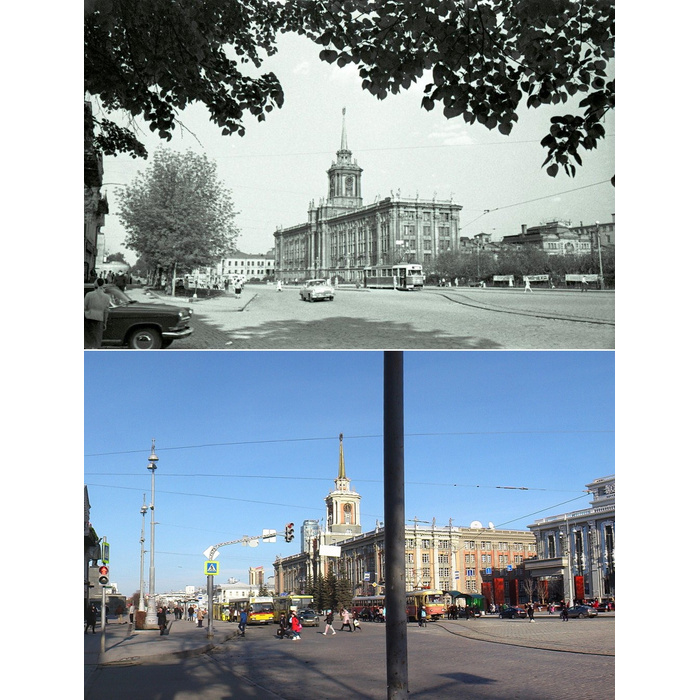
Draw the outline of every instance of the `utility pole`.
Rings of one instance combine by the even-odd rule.
[[[385,526],[385,570],[387,693],[388,700],[408,700],[407,628],[406,613],[405,552],[404,444],[403,397],[403,352],[384,351],[384,504]]]

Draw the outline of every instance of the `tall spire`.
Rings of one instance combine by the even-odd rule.
[[[345,119],[346,109],[347,108],[343,107],[342,112],[343,117],[342,122],[341,144],[340,151],[347,151],[348,149],[347,141],[346,124]]]
[[[340,443],[339,452],[339,468],[338,479],[346,479],[344,458],[343,447],[342,440],[343,442],[343,436],[342,432],[339,436]]]

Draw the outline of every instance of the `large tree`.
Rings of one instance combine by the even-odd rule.
[[[215,163],[205,156],[189,151],[180,154],[160,147],[156,152],[148,168],[137,176],[132,184],[125,188],[119,195],[120,209],[119,217],[127,232],[125,245],[136,252],[151,266],[157,266],[175,275],[175,270],[188,271],[196,267],[213,265],[222,257],[234,251],[238,232],[235,223],[236,213],[229,193],[218,178]]]
[[[88,94],[97,97],[106,112],[142,117],[161,138],[169,140],[178,121],[178,113],[189,103],[202,102],[224,135],[235,133],[244,134],[243,117],[246,111],[262,121],[267,113],[283,103],[282,88],[274,74],[248,75],[242,70],[248,64],[261,68],[261,51],[271,55],[276,51],[274,40],[280,20],[280,3],[267,0],[92,0],[86,0],[84,38],[84,88]],[[96,150],[108,155],[126,152],[135,157],[147,157],[146,149],[139,140],[133,123],[126,127],[107,117],[94,117],[86,111],[85,118],[94,129]]]
[[[578,114],[565,113],[551,118],[551,129],[540,142],[547,152],[548,175],[555,176],[561,167],[572,177],[581,163],[580,150],[595,148],[605,135],[604,116],[615,107],[615,82],[608,77],[614,54],[614,3],[610,0],[371,0],[335,1],[298,0],[285,3],[286,23],[325,48],[319,58],[342,67],[351,63],[357,64],[364,88],[380,99],[409,88],[430,70],[433,80],[426,85],[421,107],[431,111],[439,102],[447,119],[461,117],[468,125],[477,122],[508,136],[518,118],[517,110],[523,102],[529,108],[566,103],[570,98],[581,97]]]

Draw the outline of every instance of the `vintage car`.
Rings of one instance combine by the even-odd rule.
[[[323,279],[312,279],[305,282],[300,291],[300,296],[302,301],[316,301],[320,299],[327,299],[331,301],[334,299],[334,288]]]
[[[189,324],[193,312],[190,308],[164,304],[152,304],[139,302],[131,298],[114,284],[105,284],[103,289],[112,298],[102,342],[103,346],[126,347],[134,349],[157,349],[169,347],[174,340],[190,336],[193,331]],[[84,283],[84,295],[95,288],[93,284]]]

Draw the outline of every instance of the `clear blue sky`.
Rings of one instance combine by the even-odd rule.
[[[303,519],[324,519],[324,502],[338,471],[338,434],[343,433],[347,476],[360,495],[363,531],[383,520],[383,352],[177,352],[155,353],[107,352],[85,354],[85,482],[88,486],[94,527],[111,543],[112,578],[126,596],[138,589],[142,494],[150,501],[150,473],[147,468],[152,437],[156,440],[156,576],[158,592],[205,584],[203,550],[212,544],[261,533],[263,528],[281,529],[292,520],[298,532]],[[466,525],[475,520],[521,530],[535,519],[588,506],[584,484],[614,472],[614,352],[404,352],[406,518]],[[276,553],[285,556],[299,551],[299,536],[291,543],[260,544],[256,549],[235,545],[221,549],[219,584],[234,576],[247,582],[247,568],[262,565],[269,576]],[[150,515],[145,516],[148,549]]]
[[[343,106],[347,108],[348,146],[364,171],[362,189],[365,205],[400,191],[402,197],[451,199],[462,205],[461,234],[470,237],[481,232],[491,233],[495,239],[520,232],[520,224],[536,225],[545,220],[560,219],[578,223],[610,222],[615,211],[615,189],[608,183],[615,172],[615,117],[606,117],[606,138],[596,150],[582,152],[583,163],[574,179],[562,175],[552,180],[541,167],[547,153],[538,143],[549,132],[551,116],[577,112],[577,100],[558,106],[519,110],[519,120],[508,138],[481,125],[468,126],[461,118],[446,119],[439,107],[428,113],[420,107],[424,84],[431,81],[430,73],[408,91],[379,101],[361,88],[361,80],[353,63],[341,69],[318,60],[320,48],[304,37],[281,35],[278,55],[265,59],[261,71],[276,73],[285,91],[284,107],[269,114],[263,123],[246,117],[246,136],[223,136],[199,104],[186,109],[181,118],[186,129],[176,131],[171,142],[164,142],[144,126],[141,135],[150,153],[160,146],[180,151],[190,148],[217,161],[219,176],[231,192],[239,214],[240,250],[256,254],[273,248],[275,227],[304,223],[310,201],[327,195],[327,171],[340,145]],[[118,219],[118,184],[130,184],[149,162],[124,155],[104,158],[104,179],[106,192],[111,206],[104,228],[108,253],[122,250],[133,263],[136,255],[120,247],[125,233]]]

